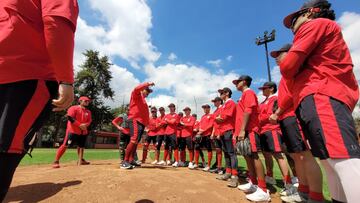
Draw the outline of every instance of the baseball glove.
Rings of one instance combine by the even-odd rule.
[[[250,142],[248,138],[243,139],[245,140],[240,140],[237,142],[235,148],[236,146],[236,153],[239,155],[245,156],[249,156],[253,153],[251,151],[251,147]]]

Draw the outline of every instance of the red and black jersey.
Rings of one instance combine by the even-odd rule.
[[[250,116],[247,124],[245,128],[246,131],[251,132],[257,132],[258,130],[259,123],[258,116],[258,109],[259,105],[258,104],[258,100],[256,94],[253,90],[249,89],[246,89],[242,94],[241,98],[240,98],[236,107],[236,120],[235,135],[239,135],[242,125],[243,116],[245,112],[250,114]]]
[[[289,89],[292,93],[295,108],[297,108],[301,101],[307,96],[313,94],[321,94],[331,97],[344,103],[348,106],[350,110],[353,110],[358,100],[359,96],[358,84],[353,73],[353,65],[349,50],[343,38],[340,26],[334,21],[323,18],[317,18],[304,23],[298,30],[295,35],[292,46],[284,60],[280,63],[280,68],[282,75],[285,79]],[[300,62],[306,61],[300,65],[292,55],[301,56]]]
[[[77,106],[71,106],[68,110],[67,114],[69,122],[68,120],[67,125],[67,132],[79,135],[86,135],[88,134],[88,130],[81,130],[79,126],[82,124],[86,124],[87,127],[89,127],[92,121],[91,114],[90,110],[83,108],[79,105],[75,105]]]
[[[181,121],[184,125],[182,127],[181,133],[181,137],[188,137],[193,135],[193,133],[195,122],[195,118],[193,116],[189,115],[190,116],[185,116],[181,118],[180,123]]]
[[[178,123],[179,119],[178,121],[178,115],[175,113],[168,113],[170,114],[166,114],[164,118],[164,122],[166,123],[165,135],[176,135],[177,131]]]
[[[260,134],[263,134],[268,131],[276,130],[280,131],[280,129],[279,124],[271,124],[269,120],[269,118],[274,112],[274,104],[277,100],[277,96],[275,95],[271,95],[263,102],[260,104],[259,109],[259,122]]]
[[[236,106],[235,102],[231,99],[230,98],[221,106],[221,110],[218,116],[223,119],[223,122],[218,122],[219,126],[220,134],[223,135],[226,131],[233,130],[235,129],[236,113]],[[216,120],[215,121],[216,123]]]
[[[204,114],[201,119],[199,123],[199,131],[204,131],[201,134],[201,135],[206,136],[210,136],[212,134],[214,123],[214,119],[213,115],[209,113],[210,114]]]
[[[131,95],[129,109],[129,120],[131,119],[135,120],[139,122],[145,126],[147,126],[149,122],[149,109],[146,101],[144,96],[142,95],[141,91],[142,91],[151,85],[148,83],[143,83],[136,87],[133,91]]]
[[[159,127],[158,118],[156,117],[150,117],[148,127],[147,125],[148,131],[148,136],[156,136],[158,135]]]

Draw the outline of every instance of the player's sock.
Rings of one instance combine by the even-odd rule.
[[[298,191],[304,193],[308,194],[309,192],[309,186],[307,185],[299,184]]]
[[[257,185],[258,184],[257,180],[255,176],[248,175],[248,177],[252,183],[252,184]]]
[[[258,187],[264,191],[264,192],[268,192],[267,191],[266,181],[263,179],[258,178],[257,180],[258,182]]]
[[[199,161],[199,157],[200,153],[199,150],[196,150],[195,153],[195,163],[196,165],[200,164],[198,163]]]
[[[148,151],[147,147],[144,147],[143,149],[142,162],[145,163],[147,156]]]
[[[234,176],[238,176],[238,172],[237,169],[231,169],[231,174]]]
[[[211,167],[212,155],[212,151],[208,151],[208,167]]]
[[[169,150],[164,150],[164,156],[163,160],[166,162],[169,152]]]
[[[194,158],[194,151],[193,150],[189,150],[189,156],[190,162],[193,162]]]
[[[226,172],[227,174],[231,174],[231,168],[226,168]]]
[[[133,156],[133,149],[135,146],[135,144],[131,142],[127,145],[125,155],[125,159],[123,159],[127,162],[129,162],[130,158],[130,156]]]
[[[291,178],[290,175],[285,175],[284,180],[283,180],[285,184],[292,184]]]
[[[273,177],[273,171],[271,170],[267,170],[266,176]]]
[[[216,150],[217,156],[218,169],[219,168],[223,167],[222,166],[222,153],[221,149],[218,149]]]
[[[321,202],[324,200],[323,193],[313,192],[314,191],[309,191],[309,199]]]
[[[55,161],[59,161],[62,156],[65,152],[67,147],[65,145],[61,145],[57,151],[55,159]]]
[[[174,157],[176,162],[179,162],[179,153],[178,149],[174,149]]]

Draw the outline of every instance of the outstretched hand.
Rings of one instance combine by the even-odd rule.
[[[70,106],[74,99],[74,90],[73,86],[64,84],[60,84],[58,90],[58,95],[59,95],[57,99],[53,99],[52,102],[52,103],[55,107],[54,106],[53,111],[60,111],[64,110]]]

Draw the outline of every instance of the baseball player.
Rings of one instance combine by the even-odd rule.
[[[212,158],[212,147],[210,137],[212,133],[213,129],[214,122],[214,118],[212,114],[210,114],[210,109],[211,111],[210,105],[206,104],[205,103],[202,107],[204,111],[204,114],[200,120],[199,125],[199,130],[197,134],[197,136],[201,136],[201,141],[198,146],[195,150],[196,159],[195,160],[195,164],[198,164],[199,152],[202,148],[206,148],[208,152],[208,162],[206,167],[204,167],[203,171],[208,172],[210,169]]]
[[[265,179],[264,168],[258,154],[261,150],[260,138],[258,132],[259,132],[258,125],[259,127],[258,112],[258,102],[257,97],[254,91],[250,89],[252,78],[247,75],[241,75],[237,80],[233,80],[233,84],[236,86],[237,90],[241,91],[242,93],[241,97],[238,102],[236,109],[236,117],[235,140],[242,140],[246,138],[250,140],[252,154],[249,156],[244,156],[246,161],[249,174],[249,182],[238,186],[238,190],[239,189],[246,192],[251,194],[246,195],[246,198],[252,201],[270,201],[270,197],[269,192],[266,185]]]
[[[125,158],[122,164],[121,163],[121,168],[126,169],[133,169],[137,164],[134,160],[134,153],[136,153],[137,145],[141,138],[145,128],[149,123],[149,109],[145,98],[154,91],[149,87],[154,86],[154,82],[146,82],[135,87],[131,94],[129,109],[129,113],[128,118],[129,118],[130,138],[130,142],[127,147],[125,154]]]
[[[351,114],[359,98],[358,83],[353,72],[353,65],[349,50],[343,38],[340,27],[335,21],[335,14],[327,0],[312,0],[307,2],[297,11],[284,18],[284,26],[291,29],[294,35],[293,45],[280,65],[280,70],[289,90],[292,94],[295,110],[303,131],[310,144],[312,154],[320,159],[327,175],[331,196],[334,201],[347,202],[358,202],[360,198],[360,193],[355,189],[360,187],[360,182],[355,180],[360,180],[360,148],[353,118]],[[314,194],[310,193],[309,198],[323,200],[321,194]]]
[[[155,160],[151,163],[153,164],[157,164],[162,165],[166,164],[165,161],[161,161],[159,163],[160,151],[161,147],[163,142],[164,142],[164,139],[166,127],[166,122],[164,121],[165,115],[165,109],[162,107],[159,108],[160,115],[158,118],[157,122],[159,126],[157,140],[156,145],[156,149]],[[163,159],[165,160],[165,158]]]
[[[287,150],[294,161],[296,171],[299,181],[298,192],[290,195],[281,197],[282,200],[286,202],[296,202],[307,201],[309,198],[309,193],[316,193],[322,195],[322,174],[319,166],[317,162],[311,154],[305,144],[304,138],[295,115],[293,103],[291,94],[288,89],[283,78],[282,77],[279,84],[278,99],[278,108],[269,118],[270,122],[276,123],[279,122],[283,137],[282,137],[286,146]],[[292,46],[291,44],[287,44],[278,50],[271,52],[271,57],[276,58],[276,62],[279,66],[281,62],[286,56],[288,51]],[[311,173],[306,173],[306,171],[311,171]]]
[[[157,142],[157,138],[159,127],[159,125],[157,115],[157,108],[155,107],[151,107],[151,116],[149,120],[149,123],[145,130],[146,132],[147,130],[147,136],[146,141],[144,145],[143,150],[142,163],[145,163],[147,156],[149,146],[152,142],[153,146],[156,146]]]
[[[288,165],[285,159],[285,156],[282,152],[282,144],[283,146],[282,136],[280,131],[280,127],[278,123],[270,123],[269,117],[275,112],[278,104],[276,92],[277,92],[277,85],[273,82],[265,82],[262,87],[258,90],[262,90],[263,94],[266,98],[259,106],[259,120],[260,140],[263,154],[265,158],[266,167],[267,171],[267,175],[264,179],[268,178],[274,182],[273,173],[273,156],[278,164],[282,174],[285,188],[286,189],[279,193],[283,195],[290,195],[294,194],[297,190],[292,184],[290,175]]]
[[[228,184],[229,187],[237,187],[238,183],[237,159],[235,152],[233,141],[233,133],[235,128],[236,112],[236,106],[235,102],[231,99],[232,93],[231,88],[226,87],[218,90],[220,96],[224,103],[221,108],[219,115],[215,118],[215,122],[219,123],[220,137],[220,141],[221,139],[224,154],[226,167],[226,171],[225,174],[218,176],[217,179],[222,180],[231,180]]]
[[[179,146],[180,151],[183,152],[187,148],[189,152],[189,159],[190,161],[188,167],[192,169],[194,156],[193,149],[193,141],[192,143],[193,128],[195,123],[195,119],[192,115],[191,117],[191,109],[188,107],[186,107],[182,110],[185,112],[185,116],[181,118],[180,123],[180,124],[182,127],[181,137],[179,141],[180,141]]]
[[[222,146],[220,138],[219,124],[215,122],[213,124],[213,130],[210,139],[212,140],[216,150],[216,154],[215,169],[211,169],[210,172],[215,173],[219,173],[217,174],[221,175],[223,174],[222,165]],[[223,104],[223,100],[219,97],[215,97],[212,101],[216,109],[212,114],[214,119],[219,115],[221,108],[222,110],[221,105]]]
[[[73,146],[71,145],[77,144],[78,158],[78,165],[86,165],[91,164],[83,159],[83,155],[87,136],[88,136],[89,132],[88,128],[92,121],[91,115],[91,111],[87,109],[90,102],[89,98],[85,96],[79,97],[79,105],[73,106],[68,109],[67,116],[68,121],[67,123],[66,134],[63,143],[57,151],[55,159],[53,163],[53,168],[60,168],[59,161],[62,156],[65,152],[68,146]]]
[[[197,114],[193,113],[195,114],[191,114],[193,115],[191,116],[195,118],[195,122],[193,130],[193,138],[195,138],[195,137],[199,130],[199,124],[200,124],[198,120],[197,119]],[[202,163],[198,165],[194,164],[194,169],[199,168],[199,167],[202,168],[206,167],[204,155],[201,149],[199,152],[200,157],[202,161]],[[194,143],[194,139],[193,140],[193,145]]]
[[[76,29],[78,13],[78,5],[76,0],[61,0],[43,1],[39,0],[25,1],[14,0],[10,1],[0,1],[0,99],[1,118],[0,125],[0,203],[4,199],[12,180],[13,175],[18,165],[31,146],[31,141],[35,132],[39,130],[51,111],[59,111],[64,110],[71,105],[74,97],[73,88],[73,65],[74,33]]]

